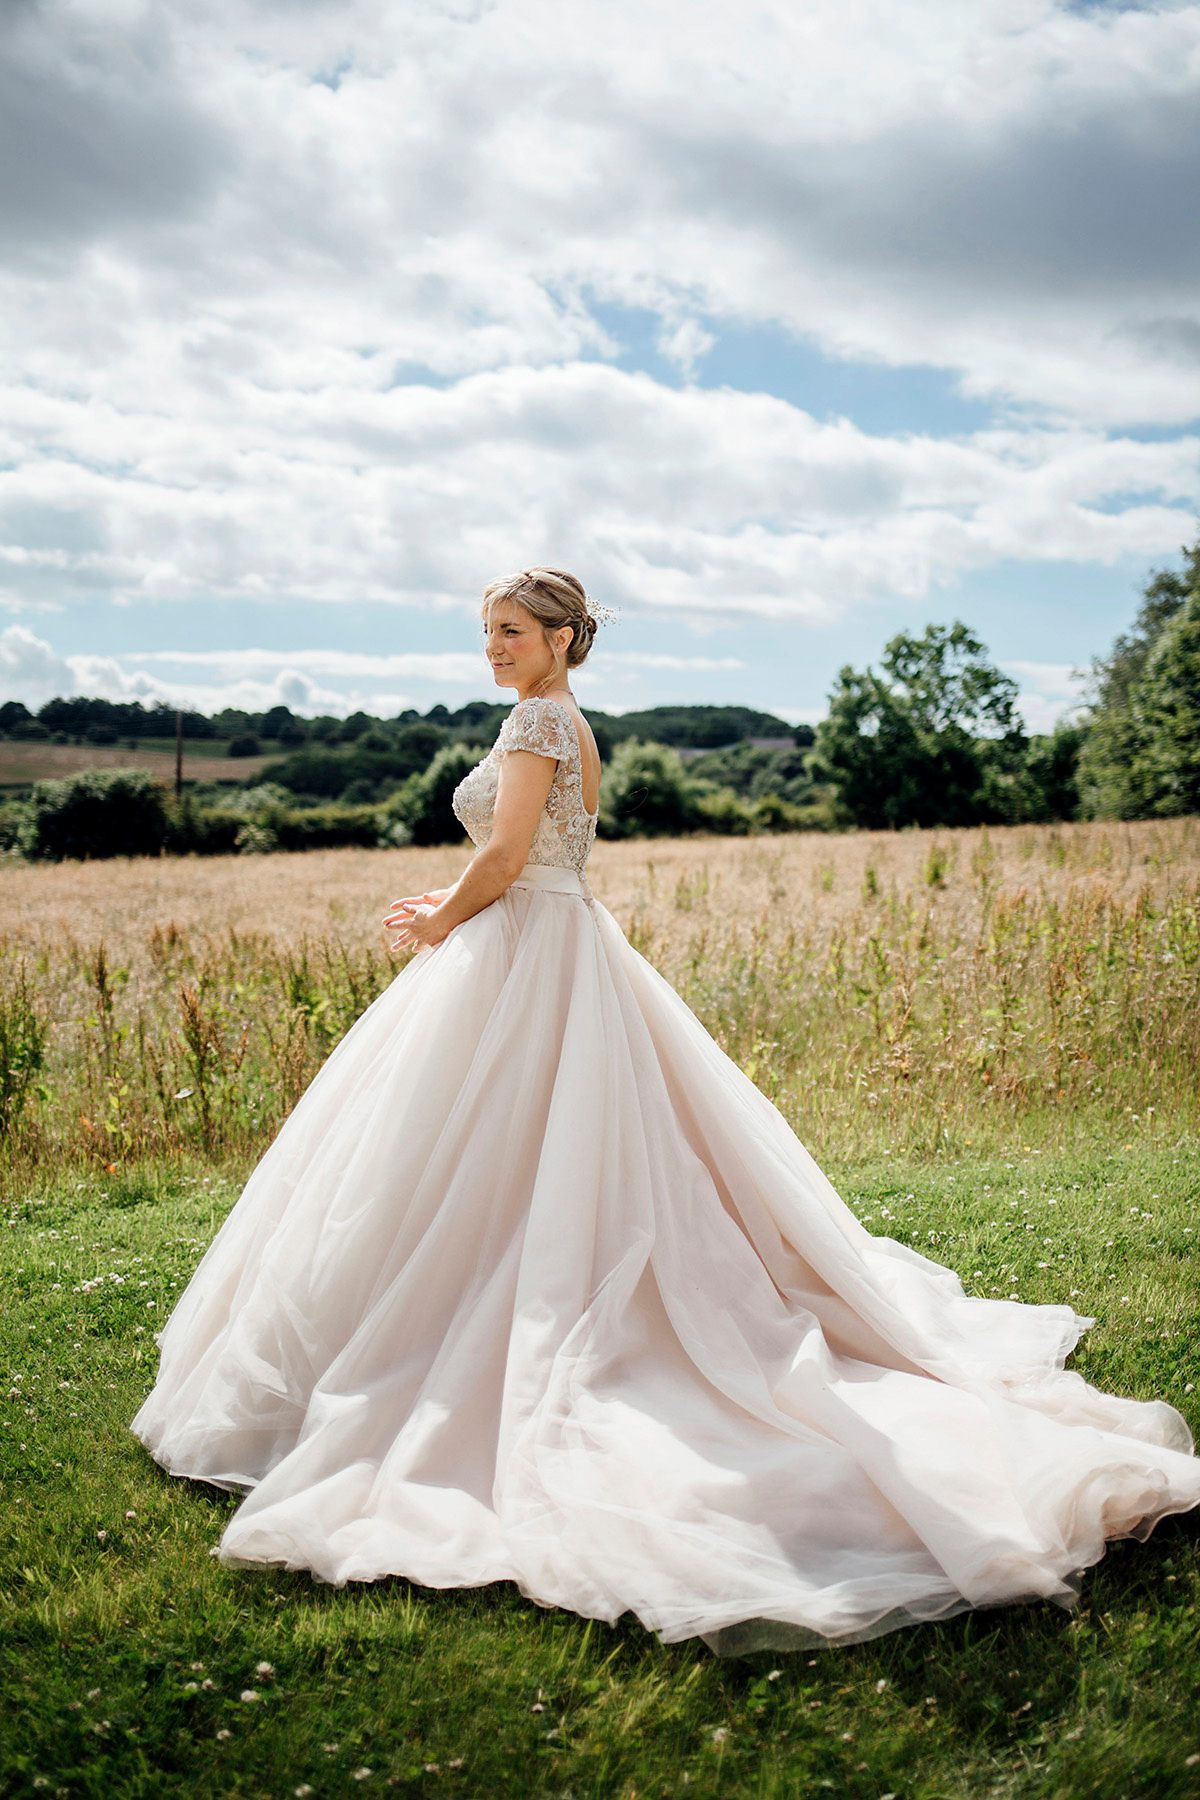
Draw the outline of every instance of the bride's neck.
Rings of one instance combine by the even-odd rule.
[[[560,684],[547,688],[535,683],[523,691],[518,687],[517,692],[517,698],[519,702],[534,698],[549,698],[575,700],[568,683],[565,681]]]

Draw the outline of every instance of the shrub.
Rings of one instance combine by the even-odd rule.
[[[600,834],[610,838],[677,834],[705,822],[700,806],[701,790],[687,780],[681,760],[675,750],[661,744],[631,739],[620,745],[602,776],[600,804]]]
[[[190,794],[185,794],[180,802],[170,810],[165,848],[174,855],[203,855],[232,854],[237,848],[241,819],[229,810],[201,808]]]
[[[329,805],[305,810],[289,809],[265,816],[280,848],[289,851],[347,846],[376,847],[380,841],[382,821],[380,811],[372,806]]]
[[[227,755],[231,758],[239,758],[254,757],[260,754],[260,742],[257,736],[251,733],[243,733],[232,738],[229,743]]]
[[[387,804],[386,815],[393,823],[393,840],[423,845],[460,841],[464,831],[452,810],[452,796],[458,784],[484,753],[479,747],[451,742],[439,750],[426,770],[411,776]]]
[[[87,859],[156,854],[165,847],[170,832],[166,790],[149,772],[136,769],[92,770],[60,780],[38,782],[33,787],[18,845],[27,857],[37,860]]]

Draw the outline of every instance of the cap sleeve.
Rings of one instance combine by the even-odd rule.
[[[569,759],[577,747],[576,733],[569,719],[562,709],[552,702],[535,698],[519,702],[505,720],[497,739],[497,749],[503,753],[522,750],[561,761]]]

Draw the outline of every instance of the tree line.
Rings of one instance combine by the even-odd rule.
[[[841,669],[820,726],[791,726],[775,715],[744,707],[666,706],[618,716],[587,710],[604,761],[599,834],[612,838],[705,831],[729,834],[848,827],[876,829],[1165,816],[1200,811],[1200,540],[1184,549],[1181,569],[1151,571],[1134,624],[1092,668],[1087,704],[1049,734],[1027,734],[1017,709],[1018,685],[992,662],[982,641],[962,622],[894,636],[875,667]],[[445,842],[461,835],[450,803],[455,786],[493,740],[510,703],[476,701],[454,711],[443,706],[384,720],[359,711],[348,718],[299,719],[287,708],[184,716],[190,740],[226,739],[228,754],[277,751],[259,775],[241,784],[193,788],[178,804],[144,771],[90,771],[63,781],[37,783],[28,799],[0,808],[0,846],[31,857],[306,848],[316,845]],[[47,702],[36,715],[16,702],[0,706],[0,734],[89,742],[173,737],[175,717],[169,709],[80,698]]]

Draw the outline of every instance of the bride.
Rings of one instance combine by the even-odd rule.
[[[132,1428],[168,1472],[247,1491],[219,1546],[226,1562],[281,1564],[336,1584],[397,1574],[438,1589],[513,1580],[534,1601],[610,1622],[629,1610],[668,1642],[699,1635],[720,1653],[858,1640],[960,1610],[1042,1597],[1068,1606],[1110,1537],[1145,1536],[1160,1517],[1200,1504],[1200,1470],[1184,1420],[1170,1405],[1108,1397],[1062,1366],[1088,1321],[1067,1308],[968,1298],[954,1273],[862,1228],[785,1123],[592,897],[585,873],[598,813],[599,755],[568,683],[597,629],[581,584],[563,571],[535,567],[488,587],[482,608],[493,679],[519,696],[491,751],[458,787],[453,804],[477,851],[454,887],[397,902],[385,921],[417,955],[336,1048],[249,1181],[162,1332],[160,1376]]]

